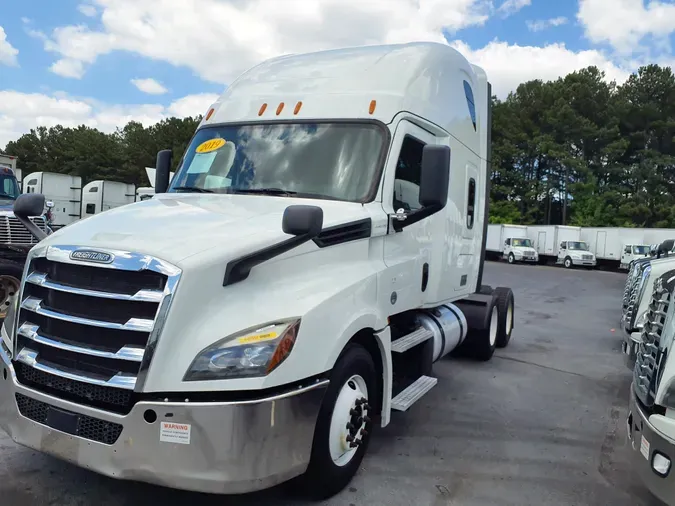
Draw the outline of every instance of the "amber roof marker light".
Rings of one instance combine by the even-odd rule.
[[[258,114],[258,116],[262,116],[266,110],[267,108],[267,103],[263,103],[260,108]]]
[[[377,103],[375,99],[371,100],[369,107],[369,114],[374,114],[376,107]]]

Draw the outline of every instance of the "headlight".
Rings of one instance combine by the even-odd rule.
[[[184,381],[192,381],[266,376],[280,365],[288,356],[293,348],[300,324],[300,318],[278,322],[274,322],[240,332],[232,335],[203,350],[194,360],[184,377]]]
[[[641,331],[643,329],[646,322],[647,316],[648,311],[644,311],[636,320],[635,327],[636,329]]]
[[[640,279],[637,291],[637,295],[634,303],[639,306],[640,299],[641,300],[647,285],[647,281],[649,277],[650,273],[652,269],[651,265],[647,265],[643,271]]]

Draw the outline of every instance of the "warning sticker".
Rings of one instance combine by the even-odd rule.
[[[204,142],[197,147],[196,150],[197,153],[207,153],[218,150],[226,144],[225,140],[221,138],[216,138]]]
[[[246,344],[274,339],[278,336],[276,332],[268,332],[266,333],[256,334],[243,337],[237,339],[238,342],[242,344]]]
[[[171,422],[161,422],[160,431],[160,442],[164,442],[180,444],[190,444],[191,425]]]
[[[650,444],[647,439],[643,436],[641,438],[640,451],[642,455],[643,455],[645,459],[649,460],[650,448]]]

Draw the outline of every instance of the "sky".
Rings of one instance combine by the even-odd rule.
[[[520,83],[532,79],[550,80],[593,64],[605,72],[608,80],[622,82],[641,65],[648,63],[670,64],[674,62],[672,45],[675,28],[675,0],[0,0],[0,148],[38,125],[91,126],[110,133],[133,119],[148,126],[166,117],[203,115],[209,106],[238,75],[256,63],[278,55],[358,45],[428,40],[448,43],[488,72],[495,93],[502,99]]]

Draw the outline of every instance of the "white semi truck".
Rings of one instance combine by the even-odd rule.
[[[622,301],[622,313],[620,323],[623,337],[622,350],[624,354],[626,365],[632,370],[635,364],[635,359],[648,313],[655,281],[659,279],[665,272],[675,268],[675,257],[673,253],[674,240],[668,240],[659,245],[653,256],[643,257],[632,262],[626,281]]]
[[[635,358],[627,419],[627,432],[631,450],[633,467],[651,493],[667,504],[675,504],[675,474],[672,469],[675,456],[675,353],[675,270],[672,260],[670,268],[656,278],[651,292],[646,295],[649,302]]]
[[[480,360],[490,360],[496,348],[508,345],[514,325],[514,298],[510,288],[482,286],[490,172],[491,88],[485,73],[448,46],[431,42],[347,49],[275,58],[245,72],[210,108],[195,133],[168,188],[171,152],[158,153],[156,196],[72,224],[44,239],[29,252],[18,302],[3,325],[0,359],[0,425],[16,442],[108,476],[212,493],[240,493],[265,488],[297,477],[300,489],[314,497],[327,497],[340,491],[357,471],[374,429],[389,424],[392,410],[405,411],[437,383],[431,365],[454,350],[463,350]],[[38,194],[18,198],[14,211],[24,219],[43,204]]]

